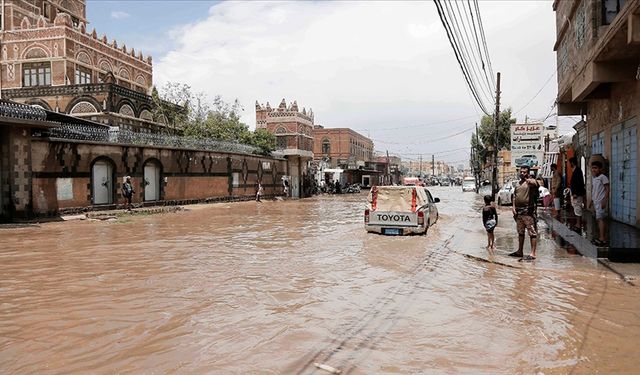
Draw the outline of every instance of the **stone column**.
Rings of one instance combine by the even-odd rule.
[[[30,129],[26,128],[14,127],[4,133],[7,134],[8,150],[7,167],[8,177],[7,181],[9,202],[2,201],[7,210],[10,218],[29,218],[32,214],[32,201],[31,193],[32,189],[31,170],[31,138]],[[5,158],[3,151],[3,163]],[[3,191],[5,186],[3,180]]]

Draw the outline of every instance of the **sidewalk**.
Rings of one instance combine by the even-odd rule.
[[[609,247],[597,247],[590,242],[598,236],[598,227],[594,215],[589,211],[585,211],[582,218],[582,233],[570,229],[575,227],[577,222],[577,218],[573,213],[572,209],[562,209],[557,217],[552,217],[550,209],[540,208],[538,212],[539,218],[545,221],[549,227],[566,241],[575,247],[582,255],[595,258],[605,258],[612,262],[640,262],[640,230],[632,226],[617,222],[610,219],[606,221],[607,226],[606,230],[609,241]]]
[[[499,207],[500,220],[495,232],[497,249],[489,251],[485,248],[486,240],[486,232],[480,227],[470,228],[462,235],[463,239],[455,248],[455,252],[472,260],[494,264],[505,267],[521,269],[531,268],[553,270],[567,270],[585,267],[604,267],[619,277],[625,282],[634,286],[640,284],[640,263],[622,263],[603,257],[598,257],[598,250],[601,254],[609,248],[598,249],[584,236],[579,235],[561,222],[552,218],[549,212],[539,208],[537,259],[532,262],[522,261],[518,258],[509,257],[508,254],[517,249],[518,241],[515,223],[511,217],[510,207]],[[632,244],[639,231],[629,231],[627,226],[614,225],[612,236],[622,237],[614,243]],[[527,254],[531,251],[528,235],[525,240],[524,253]],[[593,224],[588,224],[585,218],[585,226]],[[621,242],[623,238],[626,242]]]

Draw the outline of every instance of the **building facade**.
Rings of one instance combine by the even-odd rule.
[[[426,160],[422,161],[418,160],[413,160],[411,161],[404,161],[402,164],[406,171],[407,175],[412,176],[433,176],[437,177],[442,176],[448,176],[454,173],[454,168],[450,165],[443,161],[439,161],[437,160],[433,162],[430,160]]]
[[[152,58],[114,40],[109,41],[105,35],[99,36],[95,29],[88,31],[85,0],[3,0],[2,5],[2,30],[0,34],[0,83],[2,98],[37,106],[44,109],[77,116],[124,129],[145,132],[161,132],[166,130],[169,119],[164,115],[154,114],[151,95],[152,81]]]
[[[301,112],[296,101],[287,106],[284,98],[276,109],[271,108],[270,104],[262,105],[256,101],[256,129],[265,129],[276,136],[276,152],[284,156],[288,161],[289,169],[286,177],[289,181],[291,196],[295,198],[302,197],[305,185],[314,179],[308,173],[309,163],[313,158],[313,138],[314,116],[311,108],[308,113],[304,107]]]
[[[608,173],[611,189],[610,216],[613,220],[640,227],[637,210],[637,203],[640,199],[638,172],[640,165],[637,155],[638,141],[638,121],[640,114],[640,1],[636,0],[585,0],[563,1],[555,0],[552,7],[556,13],[557,37],[554,49],[557,53],[558,79],[558,115],[582,115],[585,120],[576,124],[577,135],[574,149],[588,173],[588,161],[596,155],[603,155],[608,163]],[[587,187],[590,191],[590,178],[587,178]]]
[[[0,222],[27,219],[37,216],[48,216],[125,207],[121,192],[124,176],[131,176],[135,192],[133,201],[136,206],[161,205],[178,205],[201,202],[255,199],[255,184],[261,180],[266,196],[282,195],[282,178],[287,172],[287,161],[282,158],[255,155],[255,150],[250,146],[206,140],[195,140],[183,137],[159,137],[155,134],[146,134],[120,130],[114,134],[108,126],[22,104],[0,100]]]
[[[372,140],[348,128],[325,128],[317,124],[313,129],[314,145],[313,151],[315,159],[320,160],[325,160],[332,168],[356,169],[359,167],[364,167],[366,163],[373,160],[373,156],[374,144]]]

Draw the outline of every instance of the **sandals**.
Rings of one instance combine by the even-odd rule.
[[[599,240],[600,239],[595,239],[591,241],[593,245],[597,246],[598,247],[603,247],[607,246],[607,242]]]
[[[515,251],[515,252],[508,254],[508,256],[513,257],[519,257],[519,258],[523,257],[523,254],[518,252],[519,251]]]
[[[530,255],[528,255],[524,257],[520,260],[523,261],[532,261],[536,259],[536,258]]]

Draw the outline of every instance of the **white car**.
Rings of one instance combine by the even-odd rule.
[[[497,198],[497,205],[512,205],[512,199],[515,188],[519,182],[514,180],[507,183],[499,190]]]
[[[512,203],[513,196],[515,189],[519,182],[517,181],[510,181],[503,186],[500,190],[497,195],[497,205],[511,205]],[[545,186],[540,186],[539,189],[538,203],[542,206],[543,198],[550,194],[550,192]]]

